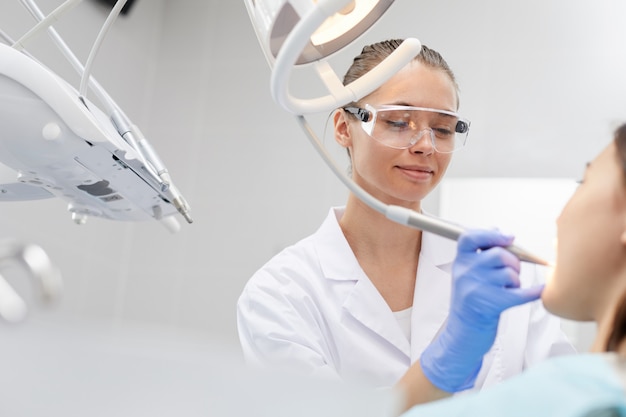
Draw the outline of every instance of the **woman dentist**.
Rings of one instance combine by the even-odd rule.
[[[314,234],[283,250],[257,271],[244,288],[237,305],[238,329],[244,355],[250,363],[279,367],[322,377],[337,378],[377,387],[390,387],[397,384],[419,360],[418,373],[424,377],[424,399],[415,399],[413,403],[437,397],[432,385],[448,393],[496,384],[548,357],[575,352],[561,332],[558,319],[547,314],[539,302],[523,304],[539,295],[532,288],[515,300],[506,300],[507,306],[520,305],[505,312],[495,334],[473,333],[463,319],[464,314],[481,313],[482,304],[467,302],[471,310],[456,312],[451,300],[452,264],[456,254],[456,242],[394,223],[350,194],[345,207],[332,208],[323,224]],[[454,75],[439,53],[424,46],[418,56],[373,93],[335,112],[333,121],[335,139],[350,154],[353,180],[360,186],[384,203],[402,206],[421,212],[421,202],[440,182],[451,160],[452,152],[465,144],[470,122],[458,115],[458,90]],[[397,48],[402,40],[389,40],[366,46],[343,77],[345,85],[362,76]],[[493,345],[491,350],[479,360],[463,351],[465,342]],[[521,263],[522,288],[537,284],[535,265]],[[469,273],[481,275],[480,267],[468,264]],[[454,340],[455,348],[445,341]]]

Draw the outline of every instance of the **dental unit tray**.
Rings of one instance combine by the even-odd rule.
[[[0,184],[0,201],[30,200],[57,197],[69,202],[68,208],[75,222],[82,223],[90,216],[119,220],[134,221],[155,219],[163,220],[179,211],[190,222],[186,204],[171,184],[163,183],[149,168],[136,149],[121,135],[129,130],[124,126],[118,126],[95,105],[79,95],[76,89],[40,63],[23,53],[7,45],[0,44],[0,163],[16,171],[16,183]]]

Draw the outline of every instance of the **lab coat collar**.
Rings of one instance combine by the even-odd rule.
[[[438,334],[446,323],[450,307],[451,281],[451,268],[456,252],[456,242],[425,231],[422,235],[421,249],[414,295],[411,319],[411,363],[415,362],[421,355],[424,350]]]
[[[452,263],[456,255],[457,245],[456,241],[446,238],[427,232],[423,232],[422,237],[421,256],[428,258],[432,263],[434,265],[448,272],[451,270]]]
[[[386,340],[392,345],[402,352],[406,357],[410,357],[410,344],[391,310],[372,282],[362,272],[363,278],[358,281],[343,304],[345,311],[357,320]],[[379,309],[374,306],[381,306]]]
[[[341,281],[351,280],[356,281],[351,291],[347,294],[343,307],[360,322],[390,342],[414,362],[437,334],[445,322],[448,315],[451,279],[450,270],[456,251],[456,242],[430,233],[423,233],[419,264],[413,304],[411,342],[407,340],[391,311],[380,294],[362,270],[340,228],[338,220],[343,213],[343,208],[332,208],[317,234],[316,249],[318,253],[321,268],[326,279]],[[377,305],[383,305],[387,308],[373,308]],[[432,294],[445,294],[444,298]]]
[[[421,252],[419,261],[411,317],[411,341],[410,346],[412,363],[419,358],[424,350],[438,334],[446,322],[449,313],[451,288],[451,275],[446,269],[451,264],[436,265],[427,253]],[[427,243],[422,242],[423,248],[432,249],[437,249],[436,245],[432,247]]]
[[[342,306],[345,311],[368,328],[386,340],[410,358],[410,349],[409,342],[402,331],[392,312],[381,295],[361,268],[340,227],[338,220],[343,213],[344,207],[331,209],[328,216],[317,233],[316,248],[319,258],[320,266],[326,279],[337,281],[355,281],[352,287],[343,287],[346,291]]]
[[[343,215],[344,207],[336,207],[330,209],[327,217],[316,234],[316,240],[315,245],[322,272],[326,278],[336,280],[359,280],[362,274],[362,270],[339,225],[339,219]]]
[[[316,247],[322,271],[327,278],[338,280],[358,280],[361,269],[339,225],[339,220],[344,213],[345,207],[332,207],[317,233]],[[456,253],[456,242],[425,231],[422,236],[421,256],[428,258],[432,264],[449,273]]]

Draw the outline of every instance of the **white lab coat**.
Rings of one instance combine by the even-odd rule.
[[[359,265],[338,224],[343,208],[333,208],[317,232],[279,253],[254,274],[245,287],[238,301],[237,314],[239,336],[245,358],[250,363],[282,367],[294,371],[342,379],[381,388],[393,386],[419,357],[441,328],[448,315],[451,285],[450,268],[456,253],[456,242],[428,233],[423,233],[411,318],[411,338],[410,343],[389,307]],[[546,313],[539,301],[510,309],[503,314],[494,346],[485,357],[475,387],[479,388],[497,383],[550,356],[575,352],[561,331],[558,319]],[[535,265],[523,263],[521,277],[523,285],[531,284],[535,279]]]

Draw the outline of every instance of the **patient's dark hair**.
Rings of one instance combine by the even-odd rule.
[[[613,322],[612,330],[607,341],[606,347],[606,351],[617,351],[624,340],[626,340],[626,292],[622,297],[617,309]],[[622,169],[625,190],[626,188],[626,124],[624,124],[616,130],[615,137],[615,141],[617,152],[618,161]]]

